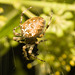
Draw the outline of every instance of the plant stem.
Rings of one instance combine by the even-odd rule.
[[[0,0],[0,3],[9,4],[15,5],[14,4],[16,5],[16,3],[24,4],[25,6],[29,5],[30,6],[43,7],[49,7],[53,8],[57,7],[58,9],[59,6],[66,9],[67,10],[75,11],[75,4],[71,4],[63,3],[49,2],[41,1],[28,1],[20,0],[22,1],[16,0]]]
[[[33,6],[40,7],[47,7],[56,8],[54,7],[60,8],[58,7],[65,8],[67,10],[75,11],[75,4],[71,4],[73,5],[69,4],[62,3],[50,2],[38,1],[22,1],[21,3],[25,5]]]

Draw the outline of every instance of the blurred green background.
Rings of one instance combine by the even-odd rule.
[[[28,0],[0,0],[0,63],[1,75],[75,75],[75,1],[73,0],[34,0],[36,1]],[[24,15],[23,22],[30,18],[37,16],[41,16],[42,17],[46,20],[46,26],[50,20],[50,16],[52,12],[53,13],[52,20],[52,22],[50,26],[46,32],[43,38],[40,39],[47,39],[47,41],[39,44],[38,47],[39,51],[39,55],[37,57],[46,61],[47,62],[42,62],[38,60],[30,61],[24,61],[23,55],[21,53],[23,44],[20,44],[15,41],[12,39],[14,35],[13,34],[13,28],[17,26],[19,26],[20,21],[20,17],[22,12],[23,11],[30,7],[31,5],[32,7],[33,8],[25,12]]]

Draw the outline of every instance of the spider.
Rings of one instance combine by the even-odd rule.
[[[20,20],[20,24],[17,28],[16,26],[13,30],[13,34],[16,36],[12,38],[14,39],[12,40],[19,42],[20,43],[24,43],[25,44],[22,49],[24,56],[27,60],[31,60],[32,58],[41,60],[41,61],[45,61],[40,59],[39,58],[38,59],[36,55],[37,53],[37,49],[36,52],[35,50],[33,54],[33,51],[35,46],[36,45],[37,45],[41,42],[47,41],[45,40],[38,41],[37,37],[38,38],[39,38],[43,37],[46,31],[50,25],[51,21],[49,21],[48,25],[46,27],[45,24],[46,26],[46,21],[41,17],[37,17],[39,16],[31,18],[27,20],[22,24],[23,14],[29,9],[33,7],[31,7],[26,10],[22,12]],[[19,27],[20,27],[21,31],[21,33],[17,33],[15,30]],[[51,20],[52,19],[52,15],[51,14],[50,20]]]

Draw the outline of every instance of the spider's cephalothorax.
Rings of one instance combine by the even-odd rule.
[[[23,15],[26,11],[27,10],[23,11],[21,16],[20,25],[21,33],[18,33],[14,31],[19,27],[19,26],[13,29],[13,32],[16,37],[13,37],[13,41],[14,40],[21,43],[25,43],[25,45],[23,47],[23,52],[24,56],[27,60],[31,60],[32,58],[36,58],[40,60],[40,59],[36,57],[37,53],[37,49],[36,52],[34,50],[33,52],[34,48],[35,45],[40,43],[41,42],[46,41],[44,40],[38,41],[37,38],[41,38],[42,37],[49,26],[51,22],[51,20],[45,28],[45,20],[41,17],[34,17],[29,19],[22,24],[22,17]],[[51,17],[50,20],[52,17],[51,15]],[[41,61],[43,61],[42,59]],[[31,8],[31,7],[30,6],[30,8]]]

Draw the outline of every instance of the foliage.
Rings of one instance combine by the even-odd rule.
[[[38,58],[42,59],[46,61],[46,63],[40,62],[39,60],[35,60],[34,62],[28,64],[27,67],[30,68],[33,66],[35,66],[37,71],[38,71],[38,75],[46,75],[51,73],[53,75],[58,75],[62,74],[62,71],[65,74],[71,70],[71,66],[75,66],[75,48],[74,44],[75,40],[74,41],[75,37],[74,25],[75,19],[75,5],[74,3],[70,4],[66,3],[60,3],[53,1],[54,2],[40,1],[32,1],[16,0],[0,0],[0,55],[1,57],[5,55],[9,50],[10,46],[14,46],[13,47],[18,45],[18,43],[13,41],[12,39],[13,37],[13,28],[19,25],[20,18],[21,12],[25,10],[29,7],[32,6],[33,8],[29,10],[26,11],[24,19],[25,20],[28,18],[26,17],[30,18],[35,16],[39,16],[43,17],[46,21],[46,26],[50,20],[50,15],[53,13],[52,21],[51,24],[44,37],[44,39],[47,39],[47,41],[39,44],[38,49],[39,47],[39,53]],[[54,73],[51,69],[51,66],[54,70]],[[37,75],[37,73],[35,74]]]

